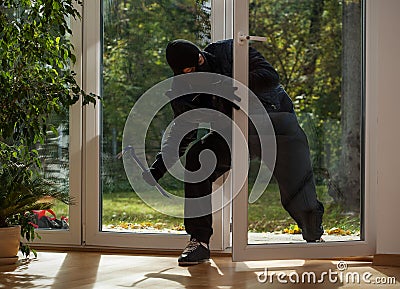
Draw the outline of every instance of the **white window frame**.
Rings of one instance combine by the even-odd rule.
[[[82,233],[81,222],[82,218],[81,214],[82,208],[81,196],[82,170],[81,164],[82,160],[82,135],[81,131],[82,125],[82,102],[80,100],[70,108],[69,113],[69,187],[70,195],[74,204],[69,206],[69,230],[50,230],[38,229],[37,231],[41,239],[36,238],[32,243],[37,247],[44,246],[80,246],[82,238],[81,231]],[[71,40],[74,47],[74,53],[76,56],[76,62],[71,69],[76,73],[77,83],[81,86],[83,85],[82,78],[82,38],[81,21],[78,19],[71,19],[70,26],[73,33]],[[82,14],[82,6],[75,4],[75,8]]]
[[[114,232],[104,232],[100,230],[100,206],[101,202],[99,181],[100,177],[100,165],[99,161],[100,151],[100,105],[85,107],[83,115],[84,123],[83,149],[84,155],[82,163],[84,173],[82,194],[83,198],[82,205],[84,209],[82,218],[83,244],[87,246],[94,246],[101,247],[105,246],[141,249],[181,250],[187,243],[189,236],[181,234],[167,234],[133,233],[125,234]],[[83,74],[84,90],[100,95],[100,78],[101,68],[100,64],[101,54],[101,6],[100,1],[90,0],[84,2],[83,19],[83,53],[84,57]],[[229,246],[229,208],[213,213],[213,221],[214,233],[210,241],[210,249],[216,251],[223,251]],[[218,28],[225,25],[212,25],[213,29],[212,34],[213,40],[226,38],[225,30]],[[213,0],[211,9],[224,14],[225,6],[224,1]],[[218,16],[213,12],[211,22],[218,21],[223,24],[223,18]],[[214,204],[223,202],[213,199]],[[221,189],[227,191],[224,185]],[[228,226],[223,226],[224,221]]]

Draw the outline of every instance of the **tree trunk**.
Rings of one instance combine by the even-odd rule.
[[[303,69],[304,73],[310,80],[308,83],[307,88],[306,95],[311,97],[313,93],[314,83],[314,78],[316,67],[317,60],[319,55],[319,47],[321,39],[321,25],[322,17],[324,10],[324,0],[313,0],[310,8],[312,12],[310,16],[310,21],[309,34],[311,35],[310,40],[309,46],[309,50],[307,53],[307,60],[306,64]]]
[[[307,51],[305,64],[303,68],[303,75],[308,78],[304,87],[304,94],[306,97],[306,101],[305,106],[310,106],[310,102],[314,95],[314,89],[316,85],[315,80],[317,64],[317,60],[320,54],[322,20],[325,4],[324,0],[313,0],[310,4],[310,10],[311,10],[309,31],[310,39],[308,46],[308,51]],[[314,124],[313,127],[315,131],[314,148],[316,152],[313,157],[312,163],[317,183],[320,182],[321,175],[323,174],[323,159],[322,154],[324,147],[323,142],[319,136],[322,132],[321,128]],[[315,124],[319,120],[313,119]]]
[[[360,0],[345,0],[343,3],[343,20],[342,41],[343,45],[342,58],[342,91],[341,102],[342,148],[339,168],[330,191],[331,196],[341,203],[346,211],[357,212],[360,210],[360,131],[361,109],[361,85],[362,81],[361,76],[361,5]]]

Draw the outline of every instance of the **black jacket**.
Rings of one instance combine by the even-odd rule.
[[[269,62],[254,48],[249,47],[249,89],[256,94],[268,112],[285,112],[294,113],[292,102],[282,87],[279,82],[279,75]],[[160,179],[170,167],[174,165],[178,158],[172,156],[176,155],[176,148],[179,143],[179,158],[184,154],[189,144],[197,139],[197,133],[198,123],[196,119],[190,119],[185,121],[174,122],[169,133],[162,144],[161,151],[157,154],[155,162],[151,165],[150,170],[156,180]],[[212,72],[232,77],[233,67],[233,39],[228,40],[224,40],[209,44],[202,53],[206,60],[207,68],[207,72]],[[175,118],[187,111],[198,108],[208,108],[217,109],[231,117],[232,104],[225,100],[213,98],[213,101],[206,101],[211,98],[203,97],[196,97],[196,95],[188,94],[171,100],[171,104]],[[182,131],[191,131],[182,139],[181,137]]]

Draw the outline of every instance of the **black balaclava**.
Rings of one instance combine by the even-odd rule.
[[[213,65],[213,64],[215,61],[215,56],[207,52],[203,51],[201,53],[203,57],[204,61],[205,62],[201,65],[198,64],[196,67],[196,72],[214,72]]]
[[[189,67],[197,67],[198,63],[200,50],[196,45],[189,41],[181,39],[179,39],[169,42],[166,48],[166,58],[169,65],[174,72],[175,75],[183,73],[182,69]]]

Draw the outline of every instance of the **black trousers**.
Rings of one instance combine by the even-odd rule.
[[[269,114],[275,131],[276,147],[276,162],[272,172],[279,185],[282,205],[302,230],[303,238],[307,241],[314,241],[319,239],[323,233],[322,220],[324,208],[321,202],[317,199],[308,143],[306,135],[299,125],[295,114],[279,112]],[[212,226],[212,217],[211,213],[200,216],[202,212],[212,212],[211,203],[212,183],[219,177],[231,168],[231,154],[228,143],[217,133],[212,131],[191,146],[187,153],[185,167],[187,171],[192,172],[199,170],[201,166],[199,155],[203,150],[211,150],[217,157],[215,171],[206,179],[198,183],[185,182],[185,217],[184,222],[186,231],[191,237],[208,244],[213,231]],[[253,127],[249,124],[249,149],[251,158],[260,157],[261,149],[259,138]],[[194,202],[189,199],[203,197],[201,202]]]

